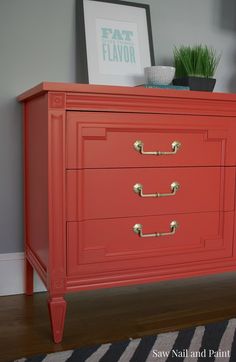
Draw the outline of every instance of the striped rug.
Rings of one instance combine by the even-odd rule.
[[[130,338],[129,340],[99,345],[88,348],[87,347],[56,353],[40,355],[29,358],[23,358],[13,361],[22,362],[86,362],[155,362],[153,361],[164,362],[174,361],[181,362],[195,362],[202,361],[209,362],[213,361],[220,362],[236,362],[236,319],[225,321],[174,332],[166,333],[135,339]]]

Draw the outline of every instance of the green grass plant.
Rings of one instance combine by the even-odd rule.
[[[174,54],[175,69],[176,67],[175,77],[177,78],[189,76],[204,77],[211,78],[214,76],[215,72],[220,60],[221,56],[217,54],[213,48],[201,45],[191,46],[180,46],[179,48],[175,47],[173,52]]]

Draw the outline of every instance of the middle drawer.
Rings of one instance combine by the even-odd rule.
[[[98,219],[122,217],[157,215],[162,215],[170,213],[185,213],[213,211],[230,211],[234,209],[235,167],[180,167],[178,168],[155,168],[113,169],[96,169],[70,170],[66,171],[66,217],[67,221],[79,221],[93,219]]]

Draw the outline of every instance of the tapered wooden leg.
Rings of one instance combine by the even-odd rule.
[[[50,318],[53,337],[55,343],[60,343],[62,340],[64,328],[64,324],[66,311],[66,302],[63,297],[51,297],[48,299],[48,303]]]
[[[25,291],[26,295],[32,295],[33,293],[33,268],[29,261],[25,257]]]

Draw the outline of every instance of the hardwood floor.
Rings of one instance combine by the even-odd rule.
[[[68,304],[63,343],[56,345],[52,342],[47,306],[47,293],[37,293],[30,297],[19,295],[0,298],[0,361],[11,361],[17,358],[43,353],[66,350],[116,340],[120,340],[154,334],[161,332],[176,330],[187,327],[230,318],[236,316],[236,273],[227,273],[219,275],[163,282],[139,286],[114,288],[95,291],[89,291],[71,294],[66,297]]]

